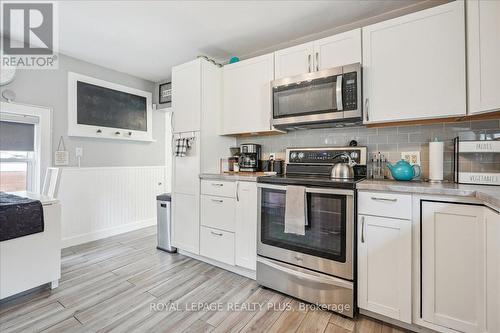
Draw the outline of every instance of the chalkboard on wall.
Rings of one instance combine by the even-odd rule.
[[[68,72],[68,136],[74,136],[98,138],[143,141],[154,142],[152,130],[152,93],[142,90],[72,72]]]
[[[77,85],[77,124],[126,129],[130,130],[147,131],[147,105],[146,97],[136,95],[87,83],[78,80]]]

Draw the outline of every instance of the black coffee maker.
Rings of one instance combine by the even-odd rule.
[[[257,144],[247,143],[240,145],[239,169],[239,170],[249,172],[255,172],[259,171],[260,167],[261,149],[261,145]]]

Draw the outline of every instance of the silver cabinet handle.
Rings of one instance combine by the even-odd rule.
[[[239,180],[236,184],[236,199],[239,203],[239,184],[240,186]]]
[[[342,112],[343,108],[342,91],[342,87],[343,77],[344,76],[341,75],[337,76],[336,87],[336,96],[337,110]]]
[[[219,199],[210,199],[214,202],[223,203],[223,200]]]
[[[391,199],[389,198],[383,198],[375,197],[371,197],[372,200],[379,201],[395,202],[397,202],[398,199],[396,198]]]
[[[310,53],[308,56],[308,72],[310,73],[312,69],[311,66],[312,55]]]
[[[319,52],[316,52],[315,56],[316,58],[316,71],[319,71]]]
[[[212,183],[212,186],[216,186],[221,187],[224,185],[221,183]]]
[[[365,107],[366,121],[369,121],[369,98],[366,98],[365,101]]]
[[[365,241],[364,231],[365,227],[365,218],[366,217],[362,216],[362,220],[361,235],[361,242],[364,243]]]
[[[217,233],[213,231],[211,231],[211,234],[218,236],[223,236],[223,234],[221,233]]]

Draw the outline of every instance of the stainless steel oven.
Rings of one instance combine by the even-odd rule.
[[[257,281],[261,284],[312,303],[317,303],[349,317],[353,317],[354,295],[353,269],[354,197],[354,190],[306,187],[307,213],[307,222],[304,235],[284,233],[285,216],[286,186],[258,183],[259,213],[258,225],[257,264]]]
[[[289,129],[298,127],[332,123],[348,123],[357,124],[362,122],[361,65],[357,63],[348,65],[272,81],[273,111],[273,127]]]

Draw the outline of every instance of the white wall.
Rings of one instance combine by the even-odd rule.
[[[84,167],[122,166],[138,166],[165,165],[165,116],[164,112],[153,112],[153,135],[156,142],[151,143],[130,141],[72,137],[67,137],[67,75],[68,71],[79,73],[100,79],[151,92],[155,91],[155,83],[135,77],[60,54],[59,55],[59,70],[18,70],[15,80],[11,83],[1,87],[0,91],[7,89],[13,90],[17,94],[16,102],[49,107],[53,109],[53,125],[52,150],[55,151],[61,134],[70,153],[70,166],[76,166],[75,147],[82,147],[84,152],[81,164]]]

